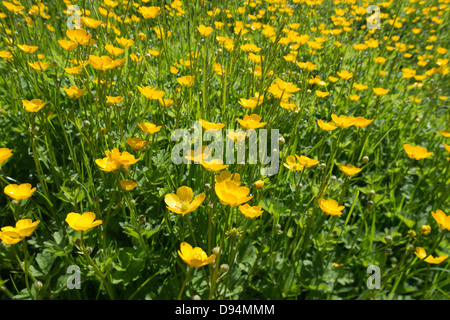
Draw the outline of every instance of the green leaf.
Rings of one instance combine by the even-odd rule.
[[[405,217],[401,214],[398,213],[396,216],[404,223],[405,223],[406,226],[408,226],[408,228],[413,228],[415,224],[415,221],[409,219]]]
[[[35,260],[39,266],[39,270],[34,269],[36,270],[35,271],[41,274],[38,276],[44,276],[49,274],[55,261],[57,257],[57,256],[50,252],[46,250],[42,252],[37,254]],[[30,270],[31,268],[33,266],[30,266]]]

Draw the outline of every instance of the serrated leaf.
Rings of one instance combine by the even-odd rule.
[[[54,261],[56,260],[57,256],[56,256],[50,252],[46,251],[37,254],[35,260],[37,263],[41,272],[45,275],[49,274],[53,265]]]

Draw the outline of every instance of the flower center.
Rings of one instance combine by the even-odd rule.
[[[187,202],[183,202],[181,205],[181,211],[183,212],[187,211],[190,207],[190,206]]]
[[[193,258],[194,260],[203,261],[202,256],[202,255],[197,253],[193,255]]]

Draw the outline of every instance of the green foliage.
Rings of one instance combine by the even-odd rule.
[[[0,197],[0,227],[13,226],[21,218],[41,221],[33,233],[15,244],[0,243],[0,299],[155,299],[248,299],[400,299],[448,299],[450,259],[431,265],[414,254],[416,247],[423,247],[433,258],[449,254],[448,231],[441,230],[430,212],[441,210],[449,214],[450,167],[447,138],[440,131],[450,129],[448,58],[449,37],[448,32],[449,8],[439,3],[402,1],[380,3],[382,28],[373,32],[365,28],[367,15],[355,1],[219,2],[184,1],[158,2],[161,12],[153,19],[144,19],[135,1],[82,1],[77,4],[90,12],[89,17],[103,22],[100,27],[82,26],[96,41],[95,45],[79,45],[72,51],[65,51],[57,40],[68,40],[66,3],[59,1],[36,2],[24,0],[22,14],[11,12],[3,2],[0,6],[0,148],[11,148],[13,157],[0,162],[0,186],[28,183],[37,188],[32,197],[17,202],[3,193]],[[188,129],[192,135],[195,120],[226,124],[223,130],[241,128],[235,119],[258,113],[268,130],[280,130],[280,167],[276,175],[262,176],[262,164],[231,164],[226,170],[240,175],[242,186],[248,187],[252,197],[248,204],[262,207],[263,214],[253,220],[244,216],[239,208],[223,205],[215,191],[215,174],[197,163],[175,164],[171,156],[175,143],[170,135],[177,129]],[[168,210],[164,197],[182,186],[189,186],[195,196],[205,192],[206,198],[196,210],[184,216]],[[112,172],[102,171],[96,161],[114,148],[132,154],[139,162]],[[178,252],[183,241],[217,256],[215,262],[196,269],[185,263]],[[332,122],[332,115],[344,115],[374,120],[367,126],[321,130],[317,121]],[[86,231],[73,230],[66,221],[67,213],[93,212],[103,223]],[[285,109],[271,87],[280,79],[300,89],[289,99],[296,107]],[[295,172],[284,165],[292,155],[304,155],[320,163]],[[434,155],[422,160],[411,160],[404,151],[404,144],[426,147]],[[318,203],[320,198],[337,200],[344,208],[341,216],[328,216]],[[124,63],[108,70],[95,69],[91,57],[107,55]],[[173,99],[174,106],[146,98],[138,88],[150,86],[165,93],[163,99]],[[375,265],[381,268],[381,289],[372,290],[367,287],[368,267]],[[254,62],[240,46],[249,43],[257,45],[262,62]],[[40,99],[47,104],[36,113],[23,109],[24,100]],[[238,102],[258,95],[263,102],[254,109],[245,109]],[[349,179],[339,168],[339,164],[352,164],[362,170]],[[161,126],[160,132],[145,134],[137,124],[146,122]],[[76,277],[67,270],[71,265],[79,268],[80,289],[69,289]],[[126,139],[143,138],[150,144],[136,151]],[[79,99],[71,99],[65,89],[75,86],[86,91]],[[65,68],[76,66],[77,61],[87,61],[80,74],[70,75]],[[192,87],[182,87],[177,80],[183,76],[196,76]],[[46,71],[36,71],[29,65],[36,61],[51,62]],[[202,24],[215,28],[212,34],[203,38],[196,27]],[[106,43],[126,50],[116,57],[106,51]],[[379,45],[359,51],[353,45],[379,40]],[[413,69],[425,79],[404,78],[405,68]],[[354,73],[351,79],[330,80],[343,70]],[[17,47],[23,44],[39,46],[38,51],[29,54]],[[124,191],[119,181],[134,180],[136,188]],[[157,38],[155,28],[173,32],[168,38]],[[376,96],[373,88],[390,89],[385,96]],[[106,97],[123,97],[119,104],[108,104]],[[118,42],[121,37],[135,41],[127,48]],[[356,91],[354,83],[368,85],[368,90]],[[312,70],[300,66],[304,61],[317,65]],[[422,225],[430,225],[431,234],[422,233]],[[328,97],[320,98],[315,91],[329,92]],[[258,189],[253,182],[263,180],[264,188]],[[373,62],[377,56],[388,60],[381,64]],[[148,54],[148,49],[161,51],[157,56]],[[399,15],[401,26],[390,20]],[[217,63],[226,74],[216,73]],[[247,33],[239,33],[240,22]],[[322,39],[321,49],[313,48]],[[298,37],[310,36],[305,43]],[[313,81],[320,78],[326,86]],[[221,29],[214,22],[224,22]]]

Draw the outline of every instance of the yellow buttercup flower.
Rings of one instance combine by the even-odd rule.
[[[276,78],[276,83],[281,91],[286,92],[291,94],[299,91],[300,89],[301,88],[297,88],[294,84],[290,82],[286,82],[279,78]]]
[[[436,50],[438,54],[444,54],[449,50],[447,49],[442,47],[438,47]]]
[[[282,165],[289,169],[293,171],[299,171],[304,169],[304,165],[299,162],[296,156],[292,155],[289,155],[288,157],[287,155],[286,162]]]
[[[117,105],[119,104],[123,101],[123,97],[119,96],[114,97],[110,96],[106,96],[107,101],[108,105]]]
[[[11,61],[13,60],[13,56],[11,52],[7,50],[4,50],[0,51],[0,58],[1,58],[7,61]]]
[[[254,182],[253,185],[255,188],[255,189],[259,190],[263,188],[264,186],[264,181],[262,180],[258,180]]]
[[[188,151],[184,158],[194,162],[197,163],[201,163],[206,160],[210,158],[212,150],[205,145],[204,145],[194,150],[192,150]]]
[[[299,62],[295,63],[299,66],[299,68],[308,70],[309,71],[313,71],[317,66],[317,64],[314,64],[310,62]]]
[[[387,60],[386,58],[382,57],[375,57],[374,60],[375,62],[380,64],[386,62]]]
[[[422,233],[425,235],[427,235],[431,233],[431,227],[428,225],[422,225],[419,229],[421,232]]]
[[[319,91],[321,90],[316,90],[315,92],[318,97],[321,98],[327,97],[329,94],[329,92]]]
[[[359,84],[355,82],[354,84],[353,82],[353,86],[356,90],[361,91],[368,89],[368,86],[361,84]]]
[[[105,151],[106,157],[102,159],[96,159],[95,161],[102,171],[110,172],[115,171],[121,168],[122,166],[120,160],[120,152],[116,148],[111,151]]]
[[[249,133],[246,132],[242,130],[235,131],[233,130],[228,131],[227,129],[227,138],[235,142],[240,142],[244,141],[249,134]]]
[[[450,153],[450,145],[448,145],[444,143],[444,147],[446,150],[446,151]]]
[[[162,98],[164,96],[165,92],[160,90],[158,90],[150,86],[148,86],[142,87],[138,86],[139,91],[148,99],[153,100],[158,100]]]
[[[251,190],[247,187],[241,186],[240,175],[237,173],[232,174],[231,172],[227,171],[221,171],[220,175],[216,175],[215,180],[215,191],[220,201],[224,205],[230,205],[231,207],[235,207],[240,205],[248,201],[254,197],[252,196],[248,196]]]
[[[437,65],[441,66],[445,66],[449,63],[450,59],[437,59],[436,62]]]
[[[287,110],[297,111],[298,109],[298,108],[295,104],[295,103],[289,100],[281,100],[280,103],[280,107]]]
[[[337,215],[342,215],[342,210],[346,207],[344,206],[339,206],[337,201],[333,199],[330,199],[326,200],[322,198],[320,198],[318,202],[320,207],[322,211],[328,215],[336,216]]]
[[[175,100],[171,99],[158,99],[161,106],[164,106],[168,108],[175,105]]]
[[[170,31],[165,32],[165,30],[161,27],[154,27],[154,30],[157,35],[158,40],[159,39],[163,38],[164,39],[170,37],[170,35],[173,33]]]
[[[50,65],[50,63],[48,62],[44,62],[36,61],[33,63],[28,62],[28,65],[32,68],[37,71],[43,71],[47,70]]]
[[[366,41],[366,44],[369,46],[367,47],[374,48],[375,48],[379,46],[379,41],[374,39],[368,39],[370,40]]]
[[[88,33],[85,29],[68,29],[67,31],[66,29],[66,34],[69,39],[75,43],[82,45],[92,45],[95,41],[92,39],[92,35]]]
[[[181,59],[180,58],[179,63],[185,66],[186,67],[191,67],[193,65],[194,61],[191,60],[187,60]]]
[[[120,154],[120,151],[118,154],[120,157],[120,162],[122,166],[127,167],[128,167],[133,164],[137,163],[140,159],[136,159],[133,155],[125,151]],[[115,147],[113,150],[114,151],[118,151]]]
[[[450,130],[441,130],[440,133],[443,137],[449,138],[450,136]]]
[[[368,125],[374,121],[375,120],[366,119],[363,117],[356,117],[354,120],[354,124],[352,124],[356,127],[364,128],[368,126]]]
[[[2,165],[6,160],[12,156],[12,150],[7,148],[0,148],[0,165]]]
[[[295,156],[297,160],[300,164],[301,165],[305,167],[309,168],[319,163],[319,161],[314,159],[309,158],[303,155],[300,156],[296,155]]]
[[[197,29],[202,36],[205,37],[206,37],[212,33],[214,29],[213,28],[209,26],[199,25],[197,28]]]
[[[111,57],[107,56],[101,56],[89,55],[89,62],[90,64],[94,69],[103,71],[115,68],[115,67],[123,65],[125,61],[125,57],[124,59],[112,59]]]
[[[0,239],[6,244],[13,244],[17,243],[27,237],[31,236],[34,231],[39,224],[40,220],[34,222],[30,219],[22,219],[17,221],[15,227],[10,226],[2,227],[0,233]]]
[[[291,93],[287,91],[282,89],[277,83],[273,84],[269,87],[268,92],[272,94],[275,98],[284,100],[288,99],[293,96],[293,93]]]
[[[32,185],[28,183],[24,183],[26,184],[21,184],[19,185],[15,184],[11,184],[7,185],[4,189],[4,193],[9,196],[15,200],[19,201],[20,200],[24,200],[30,198],[35,191],[36,187],[32,188]]]
[[[262,69],[260,65],[255,65],[255,68],[250,68],[251,73],[256,77],[261,77],[262,75]],[[273,71],[271,71],[270,70],[269,75],[272,75],[273,73]],[[278,89],[280,92],[280,93],[282,92]],[[269,90],[271,90],[270,87]],[[272,91],[271,93],[273,93],[275,95]]]
[[[104,0],[105,5],[107,5],[107,6],[112,8],[116,7],[119,3],[118,1],[108,0]]]
[[[342,128],[347,128],[355,124],[355,119],[354,117],[350,117],[343,115],[338,116],[334,114],[331,115],[332,119],[336,125]]]
[[[336,77],[330,75],[328,78],[328,80],[329,80],[334,83],[335,82],[336,82],[340,79]]]
[[[218,76],[222,76],[225,75],[225,70],[223,66],[219,63],[215,63],[214,61],[213,66],[213,70]]]
[[[98,20],[91,18],[83,16],[82,18],[81,16],[81,24],[90,28],[91,28],[95,29],[103,23],[101,20]]]
[[[390,91],[389,89],[379,88],[373,88],[373,92],[378,96],[383,96],[389,92]]]
[[[349,79],[353,77],[353,73],[346,70],[341,70],[343,71],[338,71],[337,73],[340,78],[344,80],[345,80]]]
[[[80,65],[75,67],[64,68],[64,69],[68,74],[72,75],[76,75],[80,74],[83,68],[83,67],[84,66]]]
[[[210,160],[206,160],[202,161],[202,166],[209,171],[217,172],[225,169],[230,165],[227,165],[223,164],[223,160],[221,159],[212,159]]]
[[[346,165],[340,164],[339,166],[341,170],[345,175],[349,176],[353,176],[360,172],[363,169],[358,168],[351,164]]]
[[[161,8],[156,6],[152,6],[148,7],[144,6],[140,6],[138,10],[142,15],[145,19],[155,19],[161,12]]]
[[[184,87],[188,87],[192,86],[195,80],[195,76],[185,76],[180,78],[179,79],[178,77],[177,82]]]
[[[192,189],[186,186],[181,186],[183,187],[178,188],[176,194],[172,193],[166,194],[164,200],[169,210],[175,213],[183,215],[183,216],[188,213],[195,211],[202,203],[206,199],[206,194],[202,193],[198,195],[194,198]]]
[[[119,56],[121,54],[125,51],[125,49],[114,47],[114,46],[110,44],[106,44],[105,47],[105,48],[108,52],[110,54],[115,56]]]
[[[134,189],[137,185],[137,182],[136,182],[132,180],[120,180],[120,184],[122,189],[126,191],[130,191]]]
[[[412,96],[410,98],[411,102],[416,103],[420,103],[423,99]]]
[[[158,55],[162,52],[158,50],[153,50],[149,49],[148,52],[150,55],[155,56],[160,56]]]
[[[115,171],[119,169],[123,166],[123,167],[127,168],[131,165],[136,163],[141,159],[137,159],[132,155],[125,151],[122,154],[117,148],[113,148],[112,152],[106,149],[105,154],[107,156],[101,159],[96,159],[95,161],[102,171],[110,172]]]
[[[143,123],[138,123],[139,128],[145,133],[149,134],[153,134],[159,132],[162,127],[163,126],[156,126],[155,124],[147,122]]]
[[[187,263],[190,267],[194,267],[197,269],[200,267],[207,265],[211,263],[215,260],[216,256],[215,253],[208,257],[206,253],[199,247],[194,248],[189,244],[183,241],[180,246],[180,250],[177,251],[182,260]]]
[[[58,42],[63,49],[67,51],[71,51],[77,48],[78,47],[78,43],[74,41],[68,40],[58,40]]]
[[[406,79],[409,79],[416,75],[416,73],[417,71],[413,69],[407,68],[403,68],[402,71],[402,77]]]
[[[259,122],[261,121],[261,117],[259,115],[255,114],[251,114],[249,117],[249,115],[245,115],[243,120],[238,118],[239,119],[236,119],[243,128],[248,129],[254,129],[263,127],[263,126],[267,124],[263,122]]]
[[[15,244],[19,242],[24,239],[14,227],[10,226],[5,226],[7,227],[2,227],[0,233],[0,239],[6,244]]]
[[[32,99],[31,101],[27,100],[22,100],[23,106],[23,107],[27,112],[31,112],[33,113],[37,112],[43,108],[46,104],[47,103],[43,102],[39,99]]]
[[[260,55],[257,55],[251,52],[249,52],[248,57],[252,62],[259,64],[264,60],[264,56]]]
[[[435,257],[431,256],[423,260],[431,264],[438,264],[444,261],[448,258],[448,255],[442,255],[438,257]]]
[[[69,225],[71,228],[77,231],[86,231],[99,225],[102,224],[102,220],[95,220],[95,213],[91,212],[85,212],[82,214],[71,212],[69,213],[68,213],[65,220]]]
[[[75,86],[71,86],[70,88],[64,88],[65,91],[67,95],[71,98],[77,99],[81,97],[85,92],[86,89],[80,89]]]
[[[261,206],[250,206],[249,204],[245,204],[240,206],[239,205],[239,209],[242,214],[249,218],[254,219],[260,216],[264,211]]]
[[[364,50],[368,48],[368,45],[366,44],[353,44],[354,49],[358,51]]]
[[[132,44],[133,46],[134,40],[130,39],[127,39],[123,37],[120,38],[116,37],[115,39],[121,46],[126,47],[130,47]]]
[[[215,123],[209,122],[205,120],[201,119],[199,119],[200,122],[203,128],[203,129],[208,130],[218,130],[222,129],[225,125],[226,124],[219,123]]]
[[[309,84],[313,85],[315,84],[319,86],[325,86],[328,84],[324,81],[323,81],[319,75],[314,76],[316,77],[312,76],[311,77],[308,81]],[[329,79],[333,82],[333,77],[330,76]],[[331,80],[330,78],[331,77]]]
[[[336,129],[337,127],[335,123],[333,122],[325,122],[322,120],[318,120],[318,122],[317,122],[320,128],[325,131],[331,131]]]
[[[448,258],[448,255],[443,255],[438,257],[428,256],[425,249],[421,247],[416,247],[415,255],[421,259],[421,260],[425,259],[424,261],[431,264],[438,264],[442,262]]]
[[[24,8],[24,6],[18,5],[16,5],[12,3],[6,1],[2,1],[3,5],[4,4],[8,11],[18,13],[16,12],[21,12]]]
[[[260,95],[259,94],[254,97],[251,97],[248,99],[241,98],[238,102],[240,105],[247,109],[253,109],[262,104],[263,102],[263,98],[258,96]]]
[[[263,49],[261,48],[256,45],[251,43],[247,43],[240,46],[240,49],[244,51],[245,52],[250,52],[257,53]]]
[[[447,230],[450,231],[450,214],[448,217],[442,210],[438,210],[435,212],[431,212],[432,215],[438,225],[439,228],[443,230]]]
[[[409,158],[417,160],[424,159],[433,155],[433,152],[428,152],[427,148],[421,147],[420,146],[414,147],[408,144],[404,144],[404,149],[407,154]]]
[[[34,222],[30,219],[22,219],[17,221],[15,227],[21,237],[27,237],[31,236],[34,231],[39,224],[41,220],[38,220]]]
[[[132,149],[136,150],[140,150],[144,148],[151,142],[141,138],[127,138],[126,142]]]
[[[37,46],[30,46],[23,44],[25,45],[22,45],[18,44],[17,47],[23,51],[23,52],[32,54],[33,53],[37,50],[40,48]]]

